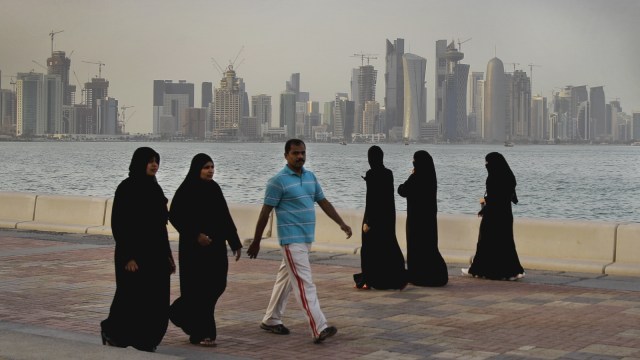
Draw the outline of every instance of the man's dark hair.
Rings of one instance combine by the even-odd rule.
[[[298,146],[302,145],[306,147],[306,144],[302,140],[293,138],[295,139],[290,139],[286,142],[285,147],[285,154],[288,154],[290,150],[292,145],[294,145]]]

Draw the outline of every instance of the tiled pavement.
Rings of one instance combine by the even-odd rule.
[[[516,282],[492,281],[459,276],[459,266],[450,266],[450,284],[442,288],[423,288],[410,286],[402,291],[366,291],[353,289],[352,274],[358,272],[359,260],[356,256],[313,253],[313,269],[322,307],[330,323],[340,329],[337,335],[318,345],[312,343],[300,309],[291,296],[285,324],[293,331],[286,337],[264,332],[258,327],[268,301],[278,265],[279,251],[263,249],[258,259],[250,260],[245,253],[239,262],[230,261],[229,286],[217,305],[218,341],[217,348],[201,348],[188,344],[188,338],[172,324],[156,354],[103,347],[99,339],[99,322],[107,316],[114,290],[113,243],[109,237],[0,230],[0,359],[124,358],[249,359],[524,359],[640,359],[640,278],[617,278],[595,275],[528,271],[526,279]],[[178,279],[176,274],[172,279],[172,300],[179,294]]]

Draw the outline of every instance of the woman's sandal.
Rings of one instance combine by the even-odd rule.
[[[198,345],[206,347],[213,347],[217,346],[217,345],[213,339],[209,338],[205,338],[198,342]]]

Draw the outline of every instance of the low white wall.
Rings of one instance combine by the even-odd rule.
[[[632,276],[640,276],[640,223],[624,223],[517,218],[514,222],[514,234],[517,250],[524,268],[529,269],[580,272]],[[110,221],[113,198],[74,196],[41,195],[28,193],[0,192],[0,227],[45,231],[68,232],[111,235]],[[447,263],[468,264],[475,252],[480,220],[477,216],[438,214],[439,248]],[[339,214],[353,230],[353,235],[349,240],[336,224],[317,206],[316,240],[313,250],[355,254],[359,251],[361,244],[361,230],[363,210],[338,209]],[[262,205],[235,204],[229,203],[229,207],[240,237],[246,246],[250,243]],[[262,245],[266,247],[278,247],[276,219],[274,215],[265,230]],[[406,239],[405,234],[406,212],[397,212],[396,232],[399,244],[406,254]],[[170,239],[177,240],[178,234],[169,223]]]

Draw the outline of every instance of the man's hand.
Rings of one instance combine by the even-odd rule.
[[[247,253],[251,260],[252,259],[257,258],[257,256],[260,250],[260,241],[256,241],[254,238],[254,240],[249,247],[247,251]]]
[[[345,223],[344,222],[341,226],[341,230],[343,230],[347,236],[347,240],[348,239],[352,236],[352,229]]]

